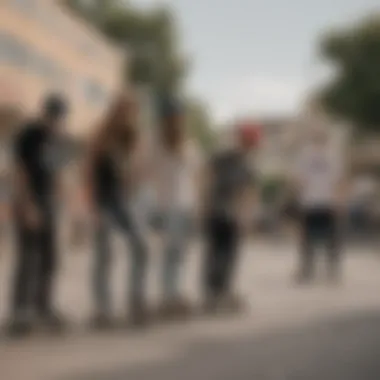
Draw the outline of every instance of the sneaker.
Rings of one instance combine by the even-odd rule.
[[[294,281],[296,285],[306,285],[310,284],[313,280],[313,275],[307,273],[301,272],[298,272],[294,278]]]
[[[32,330],[32,323],[31,319],[25,316],[17,316],[12,318],[6,327],[7,334],[11,337],[20,338],[26,336],[30,334]]]
[[[112,318],[108,315],[104,313],[97,313],[93,318],[90,323],[91,327],[97,330],[103,330],[111,328],[114,324]]]
[[[149,322],[150,317],[149,316],[149,312],[147,306],[143,303],[139,303],[132,305],[131,308],[128,320],[134,326],[142,327],[146,326]]]
[[[243,300],[239,295],[231,293],[229,293],[222,297],[220,301],[220,305],[223,310],[231,312],[238,312],[242,311],[245,307],[245,304]]]
[[[327,274],[327,283],[332,286],[338,286],[342,284],[342,276],[340,272],[334,268],[332,269],[330,269]]]
[[[218,298],[219,297],[214,296],[211,296],[207,297],[202,306],[202,312],[204,312],[206,314],[213,314],[217,313],[218,309],[218,303],[219,305]]]
[[[189,302],[182,298],[176,298],[176,299],[165,301],[159,309],[159,316],[164,319],[180,319],[189,317],[191,314],[192,308]]]
[[[43,328],[45,327],[52,330],[57,331],[62,331],[66,328],[67,324],[65,320],[62,315],[61,315],[56,311],[49,310],[49,311],[41,313],[40,314],[38,318],[39,322],[39,323]]]

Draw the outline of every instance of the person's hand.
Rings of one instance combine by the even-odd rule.
[[[92,207],[90,211],[90,222],[93,227],[97,228],[100,226],[101,222],[101,216],[97,208],[96,207]]]
[[[42,214],[36,205],[32,204],[30,204],[26,207],[25,212],[25,221],[28,227],[34,230],[39,229],[41,226],[43,222]]]
[[[1,203],[0,204],[0,222],[3,222],[8,220],[9,216],[9,209],[8,205]]]
[[[100,217],[98,209],[96,206],[95,202],[91,196],[89,194],[83,193],[81,198],[82,202],[81,210],[80,215],[82,212],[83,217],[88,219],[88,220],[92,225],[97,226],[100,222]]]

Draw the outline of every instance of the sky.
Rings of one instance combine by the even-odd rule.
[[[291,114],[300,110],[305,96],[316,83],[328,77],[330,70],[318,57],[318,42],[321,35],[328,30],[354,21],[374,11],[380,11],[380,0],[166,0],[176,13],[180,24],[183,43],[192,61],[192,68],[188,82],[188,90],[206,102],[213,117],[218,122],[223,123],[234,117],[246,115],[258,116]],[[134,0],[142,6],[159,3],[159,0]]]

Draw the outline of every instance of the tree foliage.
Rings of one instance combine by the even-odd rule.
[[[177,22],[170,9],[164,6],[141,10],[130,3],[113,0],[66,0],[69,7],[88,21],[114,42],[125,48],[129,57],[125,72],[125,79],[127,83],[131,82],[139,84],[148,84],[158,99],[163,95],[175,95],[183,89],[185,80],[187,76],[190,62],[184,57],[180,40]],[[187,120],[191,133],[203,148],[207,149],[211,147],[213,139],[210,116],[202,103],[193,99],[186,101],[187,109]]]
[[[321,45],[321,53],[324,58],[335,66],[337,70],[337,74],[330,84],[324,90],[321,97],[324,106],[331,112],[352,122],[358,130],[363,131],[380,132],[380,14],[364,20],[353,27],[335,31],[326,36]]]
[[[210,151],[213,147],[216,140],[215,131],[210,127],[212,124],[209,112],[203,103],[194,99],[189,99],[187,102],[187,123],[189,130],[190,135],[194,137],[205,151]]]
[[[68,5],[83,17],[94,25],[113,41],[126,49],[129,59],[126,68],[126,80],[138,83],[150,84],[157,92],[171,93],[177,91],[181,86],[186,76],[188,65],[180,49],[179,33],[176,21],[168,7],[157,7],[150,9],[141,10],[131,4],[126,4],[116,0],[68,0]]]

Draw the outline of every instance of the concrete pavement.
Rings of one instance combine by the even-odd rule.
[[[194,320],[184,325],[156,326],[139,333],[123,332],[100,334],[89,334],[79,330],[61,339],[34,338],[24,342],[0,342],[0,365],[2,378],[9,380],[28,378],[37,380],[64,379],[81,380],[136,379],[147,380],[152,378],[160,380],[195,379],[289,379],[374,380],[380,377],[370,377],[379,373],[373,352],[380,347],[380,300],[378,294],[380,287],[380,257],[365,251],[349,250],[345,263],[344,283],[338,287],[327,286],[321,277],[315,285],[302,288],[295,287],[290,280],[294,268],[295,250],[291,244],[269,244],[264,242],[247,245],[244,250],[238,285],[249,301],[249,309],[246,314],[232,318],[204,319]],[[59,304],[78,325],[87,319],[91,311],[89,292],[89,255],[84,252],[63,255],[58,292]],[[119,241],[115,258],[114,286],[116,311],[122,314],[125,296],[124,273],[129,268]],[[196,284],[200,259],[200,247],[195,244],[189,254],[185,274],[184,289],[195,302],[200,297]],[[149,296],[154,303],[159,295],[159,253],[152,255],[151,264],[154,269],[149,282]],[[1,310],[4,317],[7,278],[10,262],[8,256],[2,258],[0,270]],[[336,365],[338,359],[344,366]],[[358,371],[365,375],[360,378]]]

